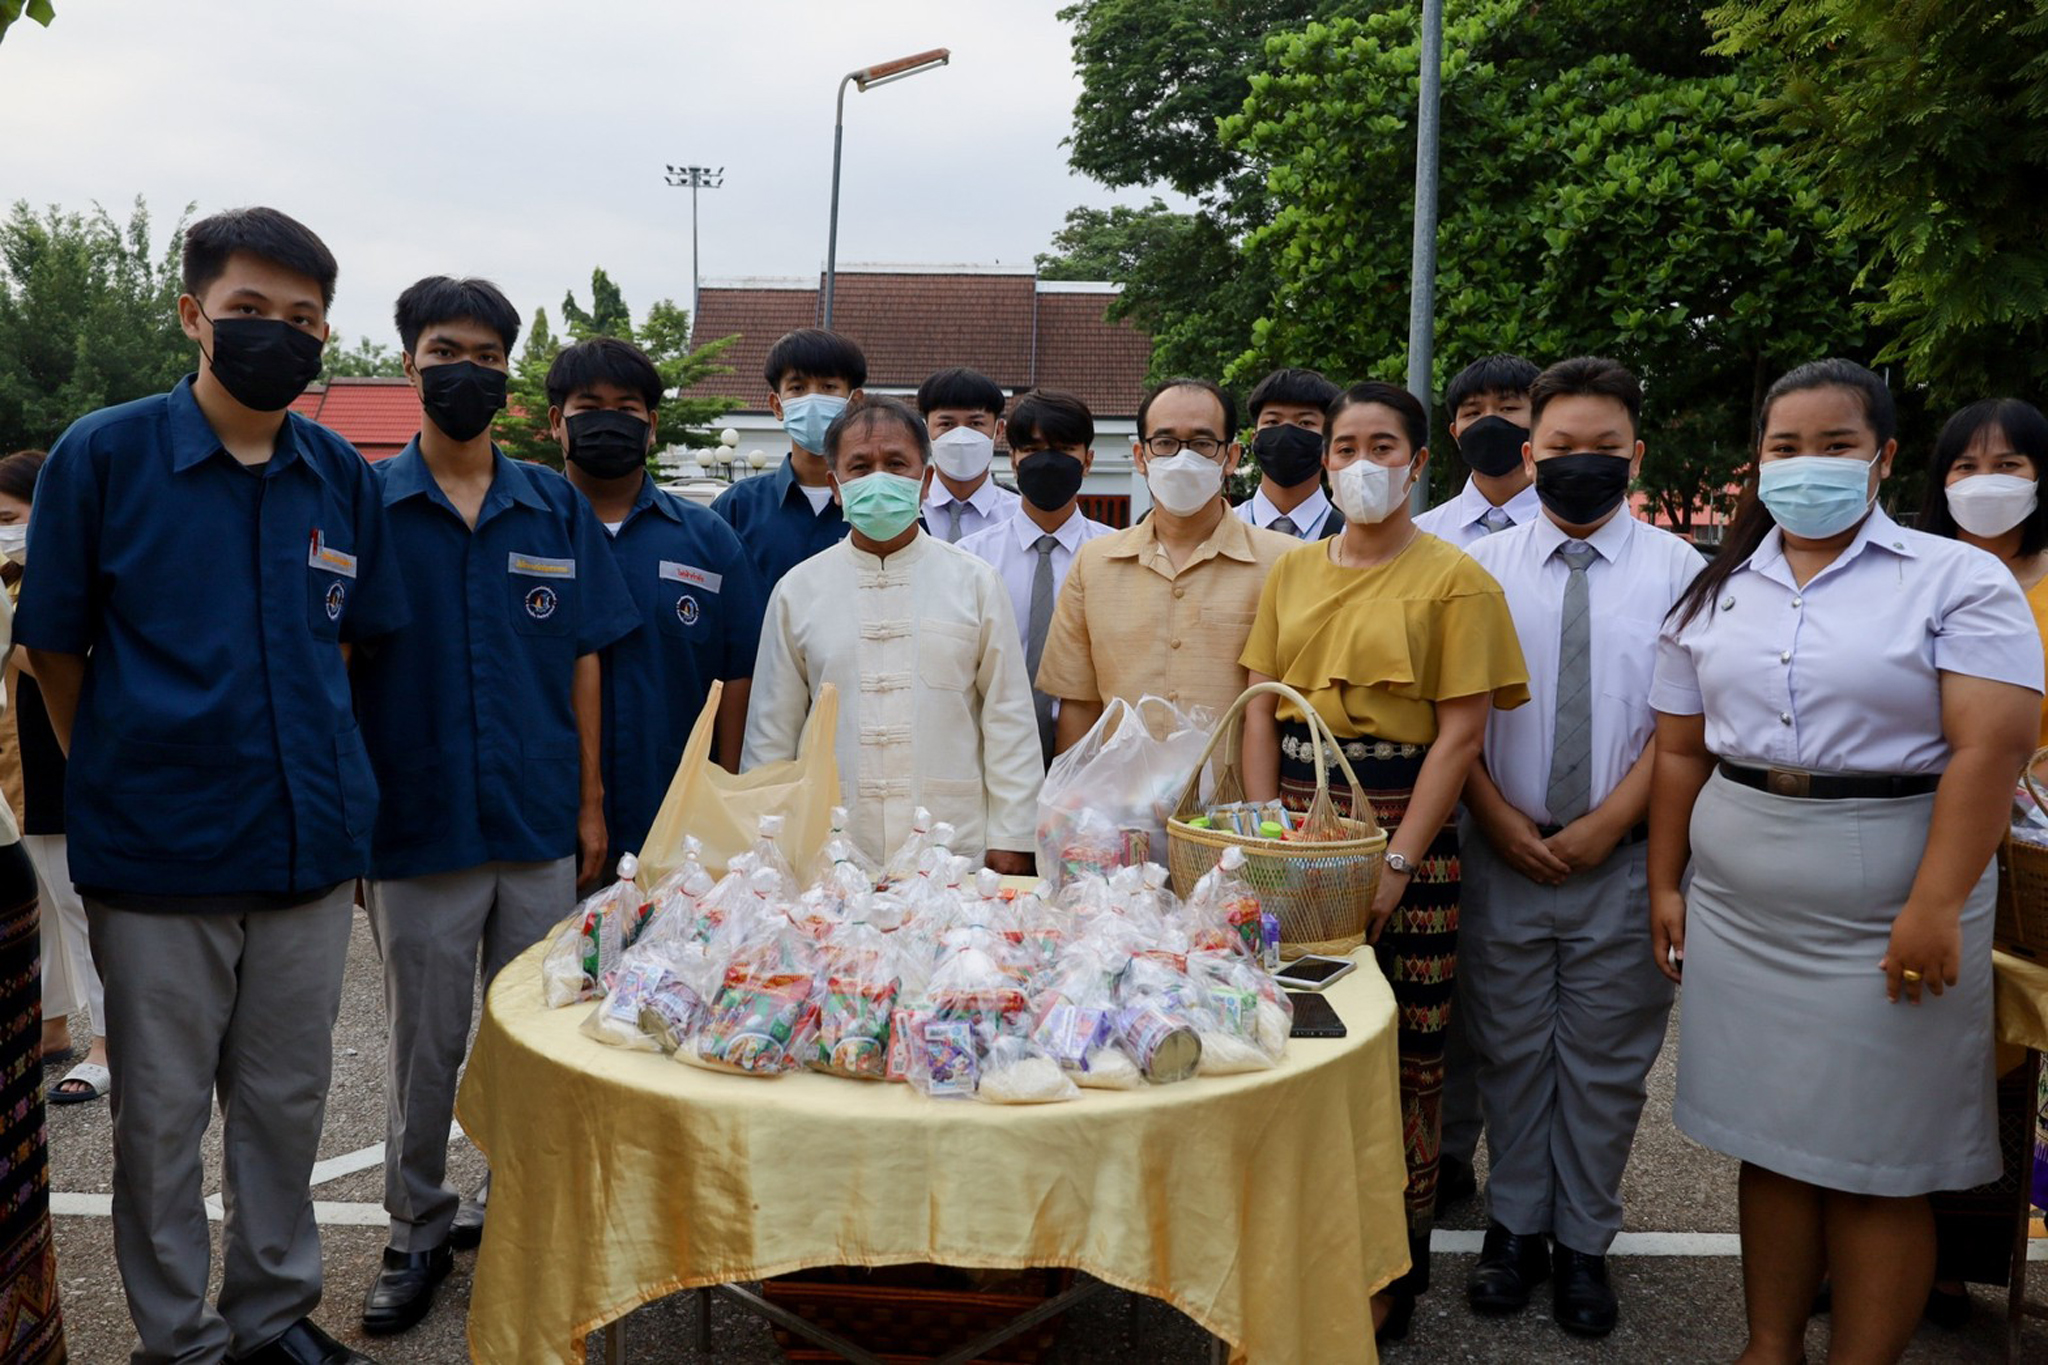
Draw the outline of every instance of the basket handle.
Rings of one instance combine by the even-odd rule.
[[[1362,787],[1329,726],[1309,702],[1296,690],[1276,680],[1251,685],[1237,698],[1214,729],[1208,743],[1192,771],[1176,809],[1177,818],[1189,815],[1199,798],[1200,780],[1218,744],[1229,739],[1222,770],[1233,771],[1238,763],[1236,738],[1241,728],[1243,711],[1256,696],[1273,695],[1292,701],[1303,712],[1318,749],[1316,772],[1316,795],[1302,826],[1308,827],[1312,818],[1319,824],[1335,826],[1335,811],[1328,794],[1328,773],[1320,754],[1326,750],[1336,761],[1348,782],[1352,798],[1352,817],[1376,832],[1379,828]]]

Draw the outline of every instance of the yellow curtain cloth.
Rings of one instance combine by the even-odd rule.
[[[2002,1076],[2024,1060],[2025,1048],[2048,1052],[2048,964],[1994,950],[1995,1036],[1998,1050],[1997,1071]]]
[[[1173,1304],[1252,1362],[1374,1361],[1368,1296],[1407,1268],[1394,999],[1370,954],[1326,993],[1350,1032],[1344,1040],[1293,1040],[1283,1065],[1272,1071],[1121,1092],[1088,1091],[1077,1101],[1024,1108],[928,1099],[907,1087],[802,1073],[767,1079],[708,1073],[655,1054],[604,1047],[578,1031],[590,1005],[546,1010],[538,978],[544,943],[518,958],[494,983],[459,1097],[459,1119],[493,1166],[491,1217],[472,1288],[468,1336],[475,1361],[508,1365],[579,1361],[585,1335],[642,1304],[690,1287],[759,1279],[814,1265],[931,1262],[971,1268],[1066,1266]]]

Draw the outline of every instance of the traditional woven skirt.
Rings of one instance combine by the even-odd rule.
[[[18,842],[0,848],[0,989],[4,995],[5,1038],[0,1038],[0,1150],[9,1156],[0,1166],[0,1360],[12,1365],[39,1365],[66,1359],[50,1220],[43,1079],[40,1062],[41,1006],[37,888],[32,864]]]

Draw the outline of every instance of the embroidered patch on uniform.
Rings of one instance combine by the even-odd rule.
[[[553,614],[558,605],[558,597],[553,589],[543,586],[537,586],[528,591],[524,598],[524,606],[529,616],[536,620],[545,620]]]
[[[693,625],[700,619],[701,610],[695,596],[685,593],[678,598],[675,610],[682,623],[687,626]]]
[[[308,563],[310,567],[318,568],[353,579],[357,576],[357,559],[354,555],[327,545],[322,531],[316,528],[312,531]]]
[[[325,613],[330,620],[338,621],[342,613],[346,597],[346,590],[341,582],[333,582],[328,588],[324,596]]]
[[[658,571],[660,580],[685,583],[712,593],[721,592],[722,575],[704,570],[695,566],[669,561],[660,561]]]
[[[576,561],[572,558],[550,558],[513,552],[508,555],[508,573],[547,578],[574,578],[576,574]]]

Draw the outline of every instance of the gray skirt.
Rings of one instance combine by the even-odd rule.
[[[1925,846],[1935,797],[1823,801],[1781,797],[1733,783],[1715,772],[1694,808],[1675,1122],[1684,1133],[1710,1148],[1802,1182],[1850,1193],[1902,1197],[1981,1184],[2002,1172],[1995,1129],[1991,939],[1996,873],[1988,864],[1961,914],[1963,961],[1958,985],[1917,1005],[1887,1003],[1879,963],[1885,955],[1892,921],[1907,899]]]

